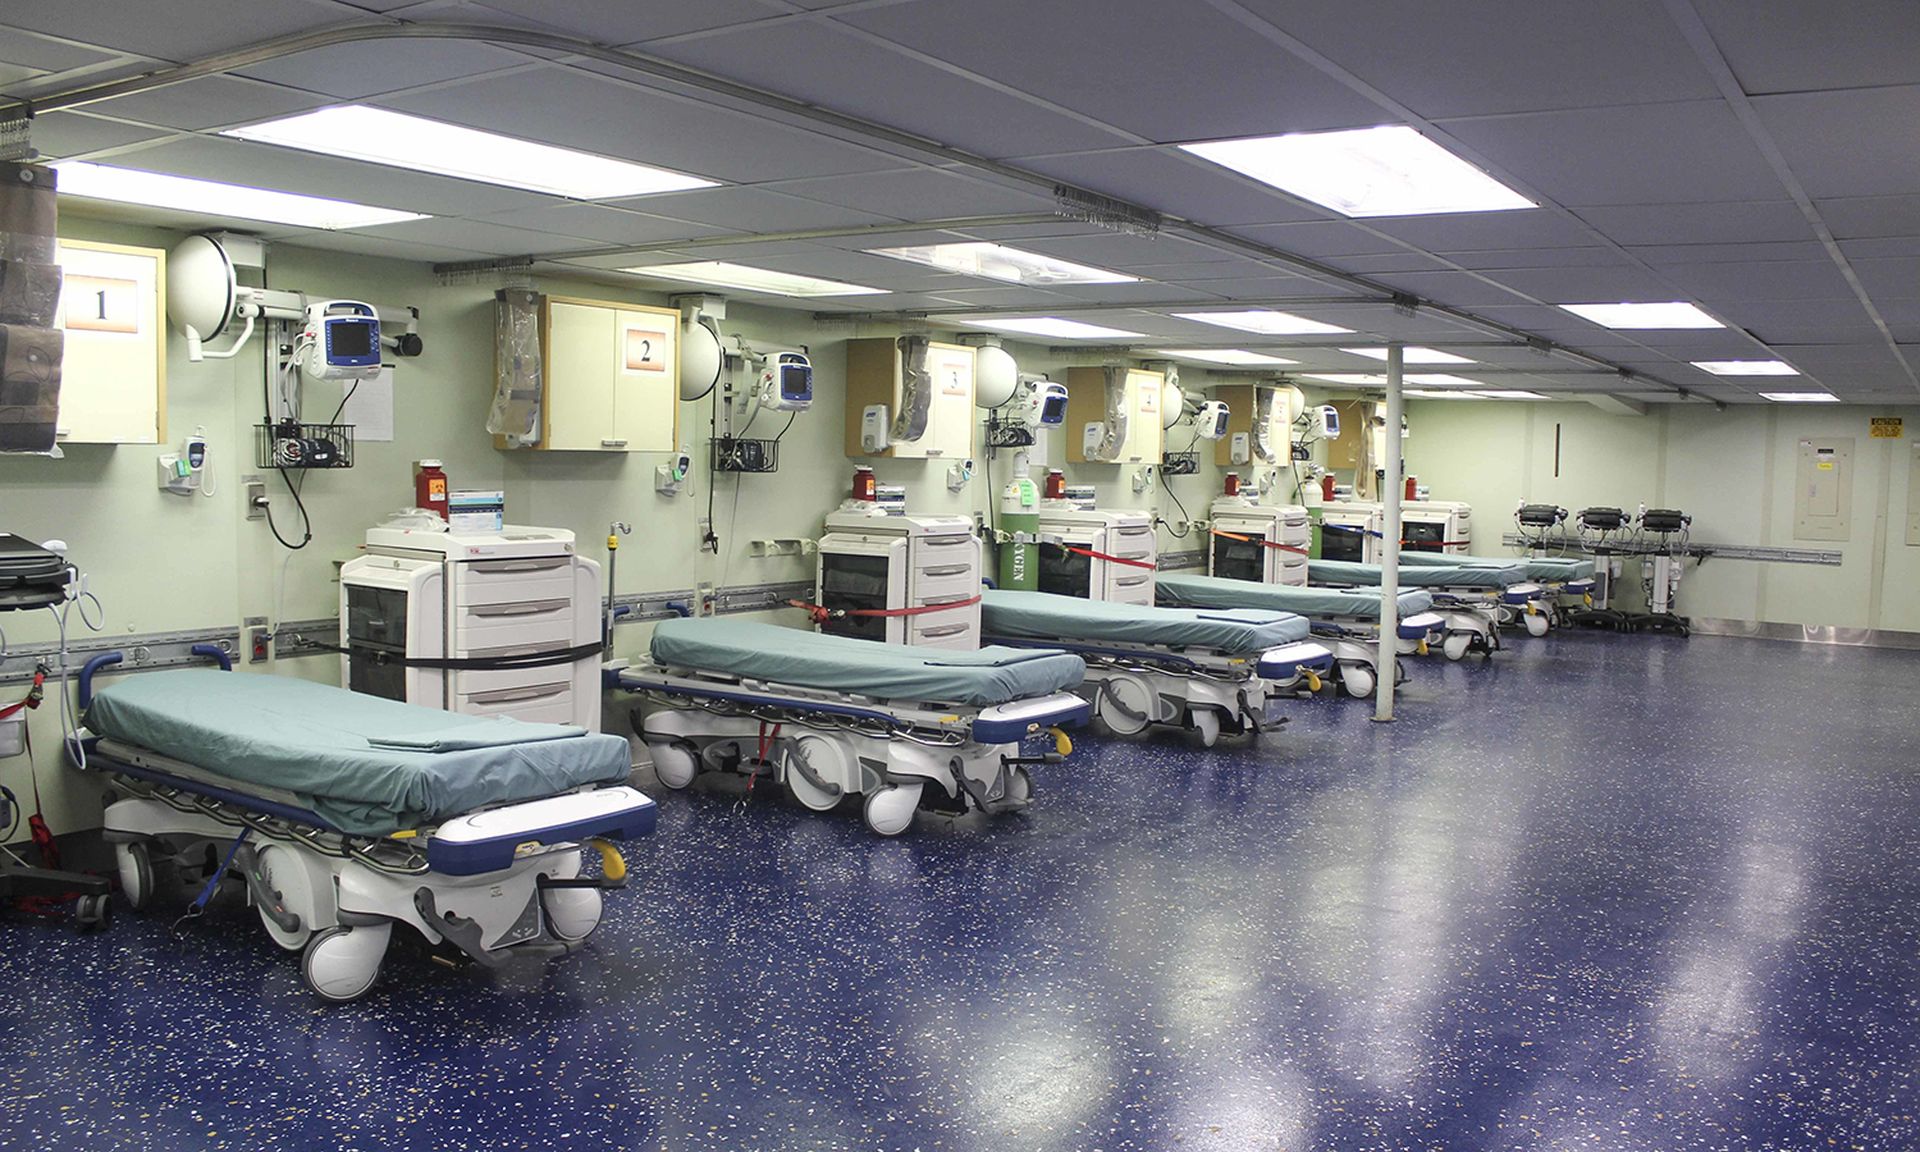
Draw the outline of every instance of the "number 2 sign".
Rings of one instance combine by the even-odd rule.
[[[666,369],[667,336],[665,332],[629,327],[624,332],[624,367],[628,372],[664,373]]]

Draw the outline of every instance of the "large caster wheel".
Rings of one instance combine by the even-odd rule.
[[[846,794],[836,781],[856,778],[848,748],[819,736],[803,735],[794,740],[790,748],[785,771],[785,783],[789,792],[800,805],[812,811],[823,812],[836,807]],[[804,772],[796,760],[806,765]]]
[[[991,806],[995,813],[1011,812],[1024,809],[1030,804],[1033,791],[1033,781],[1030,773],[1024,765],[1015,765],[1008,770],[1003,796]]]
[[[1146,683],[1134,677],[1121,675],[1110,678],[1098,684],[1094,707],[1101,721],[1116,735],[1125,736],[1137,735],[1148,727],[1153,717],[1155,702],[1152,691]]]
[[[1418,639],[1410,639],[1400,638],[1395,641],[1396,652],[1402,656],[1410,656],[1419,654],[1422,642]]]
[[[1471,633],[1460,632],[1449,634],[1444,641],[1443,649],[1444,654],[1449,661],[1458,661],[1464,658],[1472,644],[1473,637]]]
[[[684,789],[691,784],[698,771],[696,755],[692,749],[677,743],[650,743],[648,747],[656,776],[664,787],[676,791]]]
[[[315,903],[311,874],[292,849],[270,844],[259,849],[257,856],[257,871],[268,890],[278,894],[281,906],[292,912],[299,920],[292,930],[281,926],[262,907],[259,911],[261,923],[278,946],[287,951],[298,951],[307,946],[313,934],[312,913]]]
[[[910,828],[925,783],[916,783],[909,785],[889,785],[869,794],[864,802],[864,818],[869,828],[879,835],[889,837],[898,835]]]
[[[1347,666],[1342,668],[1340,681],[1343,689],[1349,696],[1356,698],[1365,698],[1371,696],[1376,686],[1375,673],[1370,669],[1360,666]]]
[[[576,943],[583,940],[597,928],[603,914],[603,899],[599,888],[558,887],[541,890],[540,897],[547,933],[558,940],[568,943]]]
[[[1214,747],[1220,738],[1222,727],[1221,715],[1216,709],[1202,707],[1194,710],[1192,714],[1193,727],[1198,734],[1203,745],[1208,748]]]
[[[1551,623],[1548,617],[1542,614],[1535,613],[1525,616],[1525,627],[1530,636],[1542,637],[1548,634]]]
[[[115,843],[114,851],[121,891],[130,908],[137,912],[143,910],[151,904],[155,891],[155,883],[150,851],[146,843]]]
[[[112,904],[109,895],[82,895],[75,902],[74,921],[77,928],[83,934],[105,931],[110,925],[112,918]]]
[[[392,925],[388,923],[352,928],[335,926],[314,934],[306,946],[301,963],[303,981],[318,998],[331,1002],[344,1003],[360,998],[373,988],[390,938]]]

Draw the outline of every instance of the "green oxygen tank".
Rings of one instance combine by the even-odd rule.
[[[1027,454],[1022,452],[1015,457],[1013,478],[1003,490],[1000,514],[1000,529],[1007,537],[998,550],[998,586],[1004,589],[1033,591],[1039,588],[1039,489],[1030,476]]]

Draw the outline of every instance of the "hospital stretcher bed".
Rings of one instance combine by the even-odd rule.
[[[1529,633],[1536,636],[1545,635],[1551,626],[1563,623],[1566,613],[1571,609],[1590,606],[1595,584],[1595,564],[1591,559],[1567,557],[1529,557],[1508,559],[1427,553],[1402,550],[1401,565],[1430,566],[1453,564],[1489,565],[1499,567],[1521,566],[1527,581],[1540,587],[1542,593],[1522,607],[1506,605],[1508,611],[1502,615],[1502,624],[1523,624]]]
[[[1181,609],[1091,600],[1042,592],[989,589],[982,593],[982,628],[987,641],[1007,647],[1064,649],[1083,659],[1087,671],[1080,692],[1104,724],[1121,735],[1137,734],[1151,725],[1169,725],[1198,731],[1205,746],[1214,746],[1223,731],[1235,736],[1258,731],[1265,724],[1270,699],[1302,684],[1316,691],[1333,658],[1325,647],[1308,639],[1309,623],[1290,613],[1240,608]]]
[[[353,1000],[373,987],[395,924],[409,925],[438,950],[495,967],[511,956],[558,956],[579,946],[602,919],[602,890],[623,885],[626,864],[610,840],[633,839],[653,831],[655,804],[624,782],[632,766],[626,740],[569,727],[454,714],[280,676],[235,674],[226,670],[180,669],[143,673],[94,691],[95,676],[122,658],[116,653],[97,656],[84,667],[79,690],[85,725],[66,744],[75,767],[111,774],[115,797],[104,811],[105,838],[114,845],[123,894],[136,909],[152,903],[159,877],[176,872],[205,885],[189,911],[197,912],[226,879],[240,881],[269,935],[283,949],[302,952],[302,978],[325,1000]],[[599,877],[582,875],[582,841],[596,848],[604,866]]]
[[[1539,585],[1531,583],[1518,563],[1456,563],[1453,557],[1441,557],[1446,563],[1424,565],[1404,564],[1398,569],[1400,586],[1426,589],[1433,596],[1433,611],[1444,619],[1442,650],[1449,660],[1461,660],[1469,651],[1479,651],[1490,657],[1501,645],[1498,631],[1503,619],[1526,610],[1526,606],[1544,593]],[[1379,588],[1383,576],[1380,564],[1321,560],[1309,561],[1309,580],[1316,585],[1332,587]]]
[[[698,618],[666,620],[656,627],[646,663],[608,671],[611,684],[641,695],[633,726],[650,750],[656,772],[665,787],[685,789],[703,770],[774,776],[805,807],[822,812],[860,794],[866,823],[880,835],[898,835],[910,826],[917,810],[1006,812],[1026,807],[1032,793],[1029,763],[1060,758],[1072,746],[1059,728],[1085,723],[1090,708],[1073,690],[1086,671],[1080,658],[1064,652],[989,647],[970,652],[890,644],[745,621]],[[1027,738],[1049,736],[1054,750],[1030,757],[1022,752]]]
[[[1306,587],[1164,572],[1157,579],[1157,594],[1162,604],[1182,607],[1220,609],[1255,609],[1293,613],[1308,620],[1313,639],[1328,648],[1334,660],[1333,677],[1351,697],[1371,696],[1377,681],[1377,646],[1380,628],[1380,597],[1377,589]],[[1396,649],[1409,654],[1424,651],[1429,637],[1443,632],[1447,621],[1432,610],[1433,596],[1423,589],[1402,588],[1396,600]]]

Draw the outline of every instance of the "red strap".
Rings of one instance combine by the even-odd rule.
[[[1117,556],[1077,546],[1060,544],[1054,546],[1062,548],[1066,552],[1098,560],[1144,569],[1157,569],[1157,564],[1153,562]]]
[[[13,704],[0,709],[0,720],[7,719],[27,709],[36,709],[42,701],[44,694],[44,684],[48,673],[44,666],[36,669],[29,693],[23,698]]]
[[[1309,549],[1284,544],[1260,538],[1214,529],[1210,529],[1212,535],[1247,543],[1256,543],[1268,548],[1305,556],[1311,554]]]
[[[969,607],[980,603],[983,597],[977,594],[969,599],[940,604],[893,609],[831,609],[821,605],[799,600],[789,600],[787,605],[807,611],[815,623],[824,623],[832,619],[851,617],[879,618],[909,617]]]

